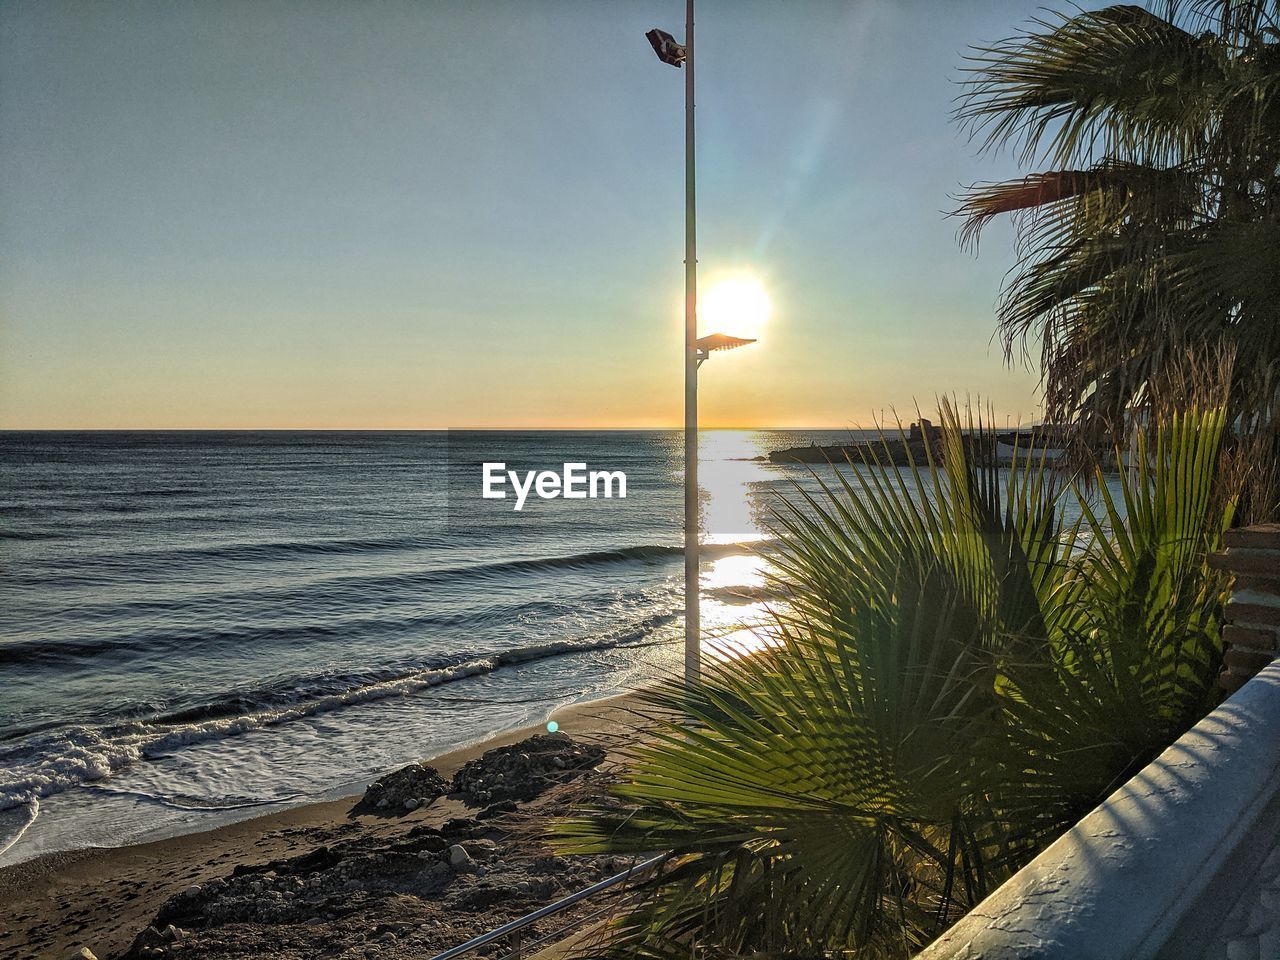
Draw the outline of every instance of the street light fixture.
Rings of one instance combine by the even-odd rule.
[[[680,68],[686,57],[686,48],[678,43],[672,35],[662,30],[652,29],[646,33],[646,37],[649,41],[658,57],[663,62]]]
[[[698,351],[698,365],[708,359],[711,352],[731,350],[757,342],[755,338],[740,338],[721,333],[717,333],[699,338],[696,342]]]
[[[698,369],[713,351],[732,349],[755,341],[716,333],[700,339],[697,334],[695,128],[694,119],[694,0],[686,0],[686,40],[681,46],[670,33],[656,29],[647,32],[646,36],[660,61],[679,68],[685,67],[685,338],[684,362],[685,396],[684,448],[685,460],[684,500],[685,646],[685,680],[687,685],[695,684],[700,674],[701,649],[700,640],[698,458],[698,425],[697,402]]]

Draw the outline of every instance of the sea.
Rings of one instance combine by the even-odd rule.
[[[0,432],[0,866],[56,851],[158,839],[353,791],[390,769],[521,726],[541,724],[558,707],[624,693],[682,668],[682,435],[675,431],[575,432],[111,432]],[[703,620],[709,639],[748,635],[765,612],[750,591],[763,585],[771,512],[788,492],[814,481],[807,467],[769,464],[769,450],[863,438],[857,431],[707,431],[700,435]],[[499,462],[520,474],[572,464],[626,474],[627,496],[545,499],[484,498],[482,464]]]

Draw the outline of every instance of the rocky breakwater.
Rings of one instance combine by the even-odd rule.
[[[808,445],[769,452],[768,459],[774,463],[826,463],[838,465],[846,463],[861,464],[887,463],[898,466],[925,465],[931,457],[937,462],[942,462],[942,437],[940,429],[924,418],[917,423],[912,423],[906,436],[887,434],[873,441],[862,441],[836,445]]]

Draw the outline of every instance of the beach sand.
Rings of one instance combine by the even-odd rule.
[[[0,869],[0,958],[77,957],[85,946],[103,960],[125,952],[137,934],[148,926],[165,900],[191,886],[229,875],[234,867],[302,855],[338,838],[394,839],[416,825],[439,826],[451,817],[475,816],[454,799],[442,798],[428,807],[398,816],[356,814],[353,810],[361,793],[335,800],[317,802],[199,832],[118,848],[58,852]],[[567,707],[553,715],[562,732],[579,741],[603,746],[616,761],[618,749],[635,738],[634,694]],[[516,742],[544,729],[528,726],[427,760],[448,778],[466,762],[492,748]],[[483,916],[466,926],[485,930]]]

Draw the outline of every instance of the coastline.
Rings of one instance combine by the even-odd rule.
[[[336,799],[315,801],[239,820],[199,832],[185,833],[125,846],[49,853],[0,869],[0,960],[37,956],[70,957],[87,945],[101,960],[124,951],[169,897],[191,886],[228,874],[235,865],[296,856],[315,848],[317,835],[341,832],[376,838],[394,837],[417,824],[433,823],[446,815],[463,816],[460,805],[446,799],[419,810],[392,817],[354,812],[364,790],[353,784],[353,792]],[[634,692],[567,706],[551,712],[561,731],[579,741],[615,748],[634,727]],[[447,777],[468,761],[491,749],[513,743],[544,730],[541,724],[513,729],[425,760]]]

